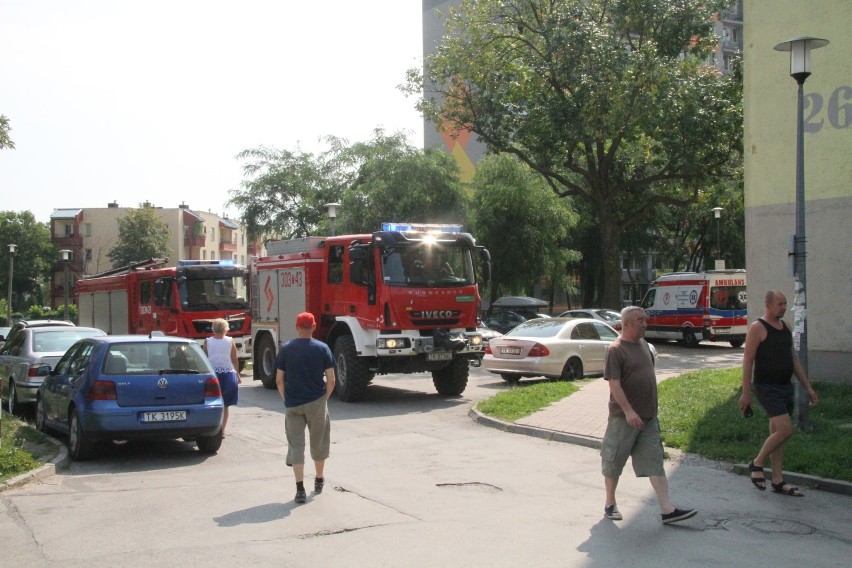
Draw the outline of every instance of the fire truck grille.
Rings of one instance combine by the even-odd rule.
[[[199,333],[213,333],[212,326],[212,320],[194,320],[193,323],[194,329]],[[234,319],[228,320],[229,328],[229,332],[239,331],[243,328],[244,319]]]
[[[452,319],[412,319],[412,324],[416,326],[432,326],[451,327],[455,327],[459,321],[456,317]]]

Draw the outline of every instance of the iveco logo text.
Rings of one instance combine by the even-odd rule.
[[[413,317],[422,318],[446,318],[457,317],[460,313],[459,311],[445,310],[438,310],[434,311],[425,311],[413,312]]]

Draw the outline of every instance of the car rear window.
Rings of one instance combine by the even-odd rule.
[[[557,335],[562,329],[567,321],[563,320],[557,320],[552,318],[539,319],[526,321],[504,335],[508,336],[539,337],[552,337]]]
[[[55,330],[33,330],[33,352],[64,352],[80,339],[105,334],[96,330],[86,330],[63,328],[59,328]]]
[[[200,347],[194,343],[156,342],[147,341],[135,343],[118,343],[110,346],[104,362],[104,372],[108,374],[153,374],[162,372],[181,373],[199,373],[212,374],[213,370]]]

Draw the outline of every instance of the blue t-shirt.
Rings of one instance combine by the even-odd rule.
[[[285,407],[293,407],[312,402],[325,395],[326,388],[325,379],[325,370],[334,367],[334,360],[330,348],[324,343],[312,338],[295,338],[285,343],[278,352],[275,362],[275,367],[285,372]]]

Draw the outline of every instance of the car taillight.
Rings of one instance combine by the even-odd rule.
[[[28,377],[38,377],[37,368],[38,370],[39,366],[40,365],[30,366],[27,373]]]
[[[217,378],[208,378],[205,383],[205,387],[204,396],[206,398],[210,397],[214,398],[221,397],[221,391],[220,384]]]
[[[549,350],[543,345],[539,343],[534,344],[528,352],[528,357],[545,357],[550,354]]]
[[[97,380],[93,384],[86,396],[86,400],[116,400],[116,390],[114,381]]]
[[[486,341],[484,352],[486,354],[493,354],[493,353],[490,347],[490,341]]]

